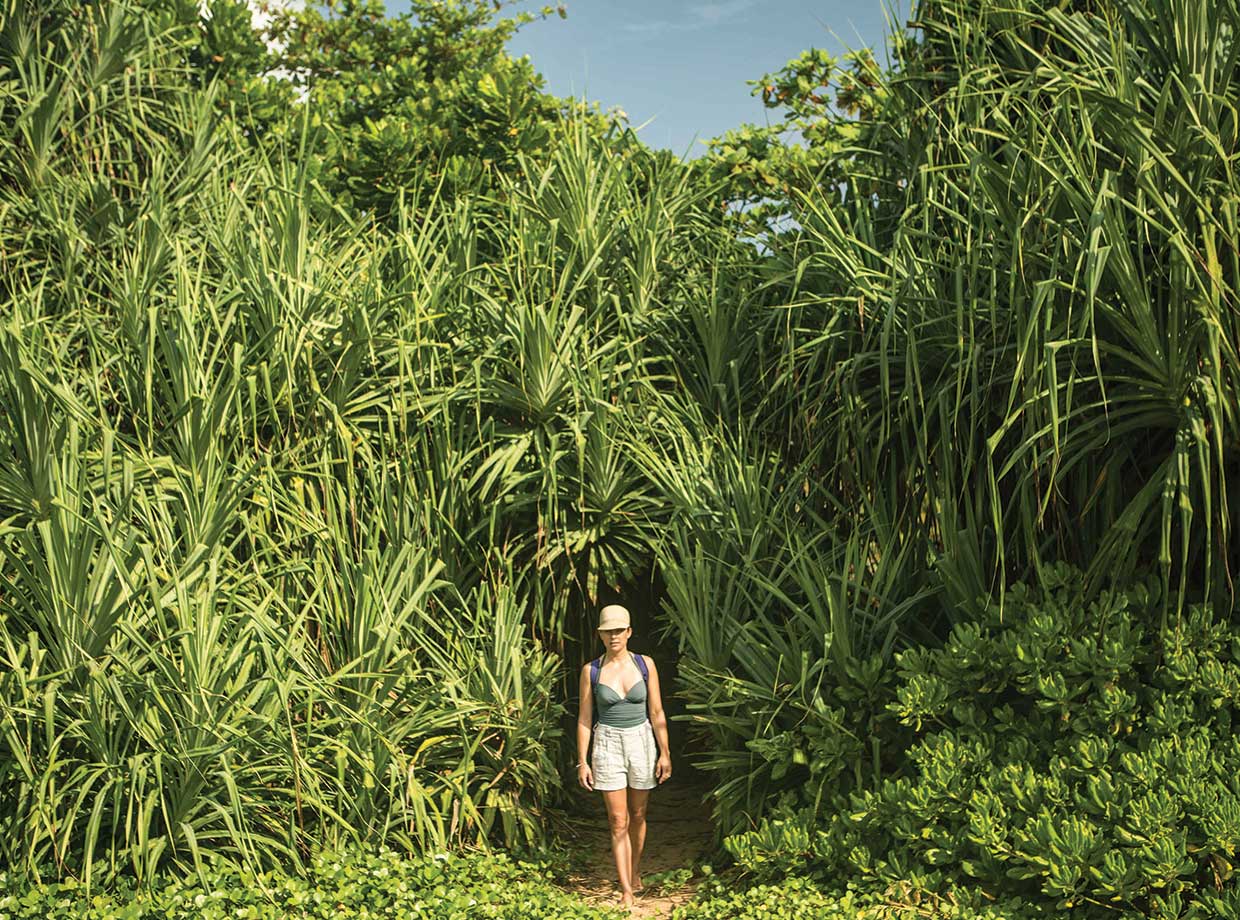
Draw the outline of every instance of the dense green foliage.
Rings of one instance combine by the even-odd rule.
[[[949,889],[939,892],[901,883],[882,890],[861,891],[830,889],[803,876],[790,876],[780,880],[741,887],[722,885],[702,887],[694,901],[673,910],[672,920],[1026,920],[1030,915],[1008,905],[988,903],[973,892],[965,894]]]
[[[673,920],[833,920],[852,920],[858,916],[857,907],[852,898],[840,901],[829,897],[805,879],[788,879],[778,884],[768,885],[757,885],[744,891],[716,893],[712,896],[705,894],[693,902],[674,911]]]
[[[764,239],[774,233],[795,231],[786,225],[792,202],[808,195],[816,198],[834,183],[846,183],[851,189],[865,186],[864,161],[867,147],[860,142],[874,143],[876,120],[881,113],[888,124],[892,121],[891,99],[873,50],[862,48],[837,59],[821,49],[808,49],[777,72],[750,82],[754,93],[775,116],[764,125],[745,124],[709,141],[709,154],[695,163],[704,180],[716,184],[726,205],[735,209],[734,217],[740,232],[750,231]],[[893,38],[901,51],[904,39],[898,31]]]
[[[765,270],[792,285],[783,330],[755,320],[729,339],[751,399],[743,450],[712,468],[732,477],[714,518],[701,511],[661,547],[670,621],[686,649],[681,673],[720,778],[716,812],[729,832],[750,826],[782,789],[800,786],[768,749],[791,729],[832,734],[842,718],[856,737],[840,741],[854,783],[883,772],[863,713],[849,703],[884,676],[883,662],[901,645],[937,642],[955,624],[981,615],[980,598],[1003,602],[1009,585],[1038,580],[1049,563],[1070,562],[1086,572],[1087,596],[1151,567],[1163,581],[1157,623],[1174,621],[1187,602],[1204,598],[1226,620],[1235,604],[1232,490],[1240,479],[1236,99],[1240,97],[1240,8],[1236,3],[1004,4],[960,0],[921,6],[922,35],[889,83],[872,142],[849,153],[863,177],[836,196],[834,189],[793,198],[801,231],[779,237]],[[696,487],[713,512],[715,490]]]
[[[730,851],[757,875],[808,870],[833,883],[848,879],[876,888],[910,880],[933,892],[954,881],[978,886],[1022,915],[1039,906],[1056,916],[1240,917],[1240,892],[1232,873],[1240,836],[1240,745],[1232,728],[1240,710],[1240,631],[1213,621],[1207,608],[1194,607],[1162,632],[1153,624],[1160,599],[1153,582],[1086,602],[1080,572],[1054,568],[1045,573],[1041,591],[1014,589],[1002,611],[995,603],[980,622],[957,625],[942,648],[912,648],[898,655],[898,677],[885,707],[915,734],[888,778],[818,810],[826,820],[793,810],[727,842]],[[788,741],[815,774],[841,742],[803,734]]]
[[[257,875],[225,867],[185,878],[161,879],[148,891],[124,886],[106,895],[92,894],[76,881],[28,887],[0,872],[0,919],[5,920],[266,920],[334,920],[338,918],[418,917],[427,920],[472,920],[478,918],[521,920],[535,916],[547,920],[605,920],[620,914],[604,908],[589,908],[554,885],[546,864],[516,861],[501,855],[492,856],[440,854],[411,858],[386,851],[367,856],[322,854],[310,864],[304,877],[272,872]]]
[[[147,880],[216,860],[308,867],[322,847],[389,845],[405,850],[537,841],[560,792],[562,675],[580,660],[595,608],[656,571],[681,682],[731,852],[754,872],[836,871],[902,910],[938,883],[967,912],[994,895],[1017,911],[1225,913],[1235,847],[1232,637],[1234,488],[1240,479],[1237,120],[1240,3],[924,0],[887,76],[860,54],[843,72],[812,51],[762,85],[812,143],[802,154],[743,132],[692,168],[642,148],[616,124],[543,95],[532,68],[503,51],[510,29],[483,2],[414,3],[415,17],[389,20],[364,3],[290,13],[256,35],[242,6],[0,0],[0,859],[61,878]],[[762,200],[795,220],[755,248],[719,203]],[[761,891],[717,910],[759,910]],[[1061,562],[1082,573],[1064,601]],[[1152,577],[1144,596],[1106,593]],[[1045,648],[1039,672],[1015,649]]]
[[[299,861],[318,846],[380,841],[412,849],[478,842],[525,843],[545,833],[544,809],[558,785],[558,660],[529,634],[529,607],[546,587],[525,572],[532,546],[476,550],[479,535],[514,530],[486,500],[486,460],[453,404],[475,392],[468,368],[506,361],[503,262],[490,283],[468,262],[487,226],[445,206],[387,233],[339,215],[336,202],[311,182],[306,162],[255,154],[189,78],[175,23],[118,5],[33,16],[25,4],[9,5],[2,31],[13,62],[4,75],[3,233],[5,329],[0,334],[3,607],[0,611],[0,846],[5,862],[90,880],[129,872],[145,879],[166,863],[187,868],[211,854],[258,862]],[[538,199],[519,212],[538,218]]]
[[[493,189],[496,177],[519,174],[523,157],[543,157],[552,149],[555,124],[572,111],[602,133],[619,125],[578,103],[557,99],[543,91],[543,80],[529,60],[510,57],[504,46],[518,28],[537,18],[532,12],[497,19],[498,4],[490,0],[412,0],[408,12],[388,17],[380,0],[332,0],[322,5],[277,7],[260,30],[251,32],[247,5],[239,0],[216,0],[208,5],[198,57],[206,74],[223,79],[220,105],[232,112],[255,142],[269,146],[272,140],[307,133],[306,142],[313,146],[316,174],[346,207],[389,217],[400,198],[475,197]],[[289,118],[286,109],[297,100],[306,105],[308,125]],[[555,9],[546,6],[539,15],[549,16]]]

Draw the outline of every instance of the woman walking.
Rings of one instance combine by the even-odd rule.
[[[631,632],[629,611],[621,605],[609,605],[601,610],[597,629],[605,647],[605,654],[583,666],[580,678],[580,702],[577,733],[578,753],[577,779],[585,789],[602,791],[609,818],[612,851],[619,880],[621,905],[633,905],[635,891],[641,890],[640,861],[645,842],[647,805],[650,790],[671,776],[667,723],[662,703],[657,670],[652,659],[627,651]],[[594,736],[593,758],[587,762],[592,732]],[[657,758],[654,736],[658,739]]]

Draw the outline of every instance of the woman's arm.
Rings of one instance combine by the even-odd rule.
[[[643,656],[648,668],[648,684],[649,716],[660,751],[655,770],[656,780],[661,783],[670,778],[672,771],[670,756],[670,749],[666,716],[663,707],[658,673],[653,660],[648,656]]]
[[[592,687],[590,676],[590,666],[587,662],[581,669],[579,684],[579,711],[577,723],[577,739],[578,757],[576,771],[578,781],[585,789],[593,791],[593,781],[592,772],[587,759],[592,731],[593,713]]]

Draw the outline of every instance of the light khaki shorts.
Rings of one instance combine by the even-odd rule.
[[[657,748],[651,724],[648,720],[639,725],[628,728],[618,728],[602,724],[595,725],[591,766],[595,791],[612,791],[627,788],[646,790],[656,787],[654,771],[657,757]]]

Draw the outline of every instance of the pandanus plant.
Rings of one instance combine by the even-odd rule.
[[[556,793],[557,719],[599,597],[656,566],[667,588],[660,623],[680,650],[681,693],[717,780],[716,813],[727,830],[747,825],[783,793],[810,799],[875,782],[888,760],[871,742],[892,650],[934,637],[1052,559],[1085,567],[1093,584],[1152,565],[1167,582],[1168,618],[1187,597],[1233,606],[1237,377],[1236,0],[1078,4],[925,2],[879,111],[831,171],[843,184],[800,183],[789,231],[755,242],[729,236],[716,193],[678,163],[567,121],[544,158],[528,159],[485,197],[396,196],[392,215],[355,214],[321,189],[311,145],[254,144],[242,114],[221,115],[211,88],[190,81],[173,21],[124,3],[60,10],[0,0],[0,656],[0,853],[16,866],[95,878],[211,859],[300,860],[316,847],[385,841],[411,848],[536,840]]]

